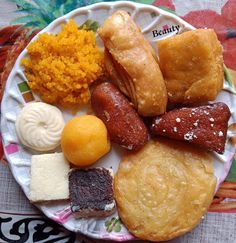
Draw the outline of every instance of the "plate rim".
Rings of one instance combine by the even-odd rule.
[[[30,43],[37,39],[40,34],[47,32],[55,25],[66,20],[66,22],[73,17],[74,14],[78,14],[78,15],[84,11],[95,10],[101,6],[112,7],[114,6],[119,8],[120,7],[129,6],[140,9],[142,11],[146,9],[150,11],[151,10],[157,12],[161,15],[168,16],[175,19],[186,27],[190,29],[197,29],[178,16],[166,10],[160,8],[153,5],[148,5],[143,3],[139,3],[130,1],[113,1],[111,2],[101,2],[89,5],[79,8],[75,9],[64,15],[56,19],[38,33],[32,39],[20,54],[17,58],[13,67],[8,77],[4,91],[1,104],[1,123],[0,127],[2,128],[2,124],[4,119],[4,113],[5,109],[3,104],[5,103],[4,100],[7,99],[6,94],[6,90],[9,90],[13,77],[16,72],[16,68],[19,64],[19,63],[22,58],[27,52],[27,48]],[[98,234],[93,233],[89,231],[84,232],[79,229],[71,229],[67,226],[61,223],[57,222],[69,230],[74,232],[78,232],[86,235],[92,238],[99,239],[113,240],[117,241],[121,241],[132,240],[130,239],[121,239],[110,237],[102,237]],[[11,161],[10,156],[6,152],[5,146],[3,146],[4,155],[8,161],[9,166],[13,176],[19,186],[20,186],[28,200],[29,200],[26,192],[24,188],[21,184],[13,165],[10,161]],[[33,205],[37,207],[42,213],[50,219],[53,220],[49,213],[42,209],[40,205],[33,203]],[[3,136],[2,137],[3,145],[5,144]]]

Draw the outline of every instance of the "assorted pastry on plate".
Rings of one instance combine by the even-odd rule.
[[[223,67],[222,48],[213,29],[201,29],[185,32],[158,42],[158,56],[128,13],[124,11],[117,11],[106,19],[97,32],[104,44],[104,51],[97,46],[94,32],[84,29],[79,29],[74,21],[70,20],[56,36],[48,33],[42,34],[27,47],[29,57],[22,62],[29,86],[43,101],[26,104],[17,117],[16,126],[17,135],[22,145],[39,153],[32,156],[31,166],[30,197],[31,202],[40,202],[56,200],[70,200],[71,210],[76,218],[105,217],[112,214],[117,208],[120,218],[129,231],[136,237],[152,241],[165,241],[181,235],[191,230],[198,224],[210,205],[216,185],[212,158],[207,151],[214,151],[223,155],[225,146],[228,123],[231,114],[227,105],[221,102],[213,102],[223,87]],[[115,176],[110,168],[96,167],[96,161],[109,152],[114,143],[126,150],[126,155],[122,158]],[[77,116],[65,123],[62,113],[63,109],[74,109],[84,104],[91,105],[94,114]]]

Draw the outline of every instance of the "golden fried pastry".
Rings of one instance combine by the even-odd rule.
[[[121,66],[113,59],[109,51],[105,48],[104,53],[104,62],[106,70],[110,77],[112,82],[117,86],[118,86],[121,91],[122,92],[127,96],[129,96],[129,91],[131,94],[131,90],[129,88],[129,86],[126,81],[126,77],[121,75],[125,75],[125,73]]]
[[[158,48],[160,60],[160,65],[167,87],[168,97],[171,103],[199,103],[207,101],[215,100],[215,99],[219,92],[223,87],[223,64],[222,47],[213,29],[199,29],[197,30],[189,31],[179,35],[174,36],[158,42]]]
[[[216,179],[213,173],[213,163],[211,157],[206,153],[179,142],[175,142],[163,139],[159,141],[151,141],[138,152],[127,156],[121,161],[117,174],[116,172],[114,187],[119,216],[130,232],[139,238],[152,241],[165,241],[181,235],[193,229],[200,221],[202,217],[206,212],[212,200],[216,184]]]
[[[137,109],[139,114],[145,116],[152,116],[165,113],[167,101],[167,94],[165,85],[162,74],[160,70],[154,50],[142,34],[138,26],[137,26],[126,11],[117,11],[109,17],[106,20],[98,30],[99,35],[103,41],[106,49],[105,52],[105,65],[108,72],[113,80],[119,87],[122,92],[129,96],[132,102]]]

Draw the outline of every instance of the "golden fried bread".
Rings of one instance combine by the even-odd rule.
[[[158,48],[160,60],[160,65],[167,87],[168,97],[171,103],[199,103],[214,100],[223,86],[223,64],[222,47],[213,29],[199,29],[197,30],[189,31],[179,35],[174,36],[158,42]]]
[[[139,238],[152,241],[165,241],[181,235],[193,229],[200,221],[212,201],[216,184],[216,179],[213,173],[213,162],[207,153],[196,149],[182,143],[163,139],[158,141],[151,141],[138,152],[128,155],[121,161],[118,171],[115,176],[114,189],[119,215],[130,232]]]
[[[132,102],[137,109],[139,114],[145,116],[152,116],[165,113],[167,102],[167,95],[166,88],[161,71],[160,70],[154,50],[142,34],[138,26],[137,26],[126,11],[117,11],[107,18],[103,24],[98,30],[99,35],[103,41],[106,49],[105,58],[105,65],[111,77],[118,80],[112,80],[117,83],[122,92],[129,96]]]

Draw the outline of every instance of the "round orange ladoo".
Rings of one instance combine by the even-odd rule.
[[[104,124],[100,119],[95,116],[89,115],[85,115],[83,116],[77,117],[70,120],[65,126],[63,130],[61,140],[61,144],[62,150],[66,158],[73,164],[81,167],[88,166],[96,162],[100,158],[107,153],[110,149],[110,142],[108,137],[107,130]]]

